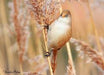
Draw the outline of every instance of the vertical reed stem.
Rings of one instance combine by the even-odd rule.
[[[20,74],[23,75],[22,63],[20,63]]]
[[[5,5],[5,0],[0,0],[0,15],[1,19],[0,19],[2,23],[1,22],[0,24],[2,24],[2,29],[3,27],[2,31],[3,29],[3,38],[2,36],[5,46],[4,47],[6,48],[3,49],[5,53],[5,54],[0,53],[4,56],[2,57],[6,57],[4,58],[5,60],[4,61],[0,60],[0,65],[1,63],[4,67],[4,65],[8,65],[9,69],[10,68],[10,64],[9,66],[10,61],[10,57],[9,57],[11,53],[9,48],[11,43],[10,44],[10,40],[7,34],[8,34],[7,29],[6,29],[8,24],[6,12]],[[4,75],[3,69],[0,67],[0,75]],[[1,52],[2,52],[2,48],[1,50],[0,48]],[[0,33],[2,33],[1,31]]]
[[[98,48],[99,52],[102,52],[99,39],[98,33],[94,22],[92,12],[90,7],[89,0],[87,0],[88,2],[87,3],[90,15],[91,22],[93,29],[96,41]]]
[[[46,31],[44,27],[43,32],[43,36],[45,44],[45,48],[47,49],[45,49],[47,53],[48,51],[47,42]],[[50,74],[53,75],[51,64],[50,57],[47,57],[48,62],[49,66]]]
[[[4,75],[4,73],[2,67],[0,65],[0,75]]]
[[[71,53],[69,41],[68,43],[67,41],[66,45],[68,54],[69,60],[68,59],[69,66],[68,66],[71,71],[70,70],[71,73],[68,72],[68,74],[72,75],[76,75],[73,62]],[[62,12],[62,7],[60,7],[60,15]],[[60,1],[61,0],[59,0],[59,1]]]
[[[70,71],[67,73],[70,75],[76,75],[74,67],[74,62],[73,64],[72,56],[70,48],[70,45],[68,41],[66,44],[68,55],[69,59],[68,60],[69,66],[68,67]]]

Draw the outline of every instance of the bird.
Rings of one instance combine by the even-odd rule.
[[[63,46],[64,46],[67,41],[69,41],[70,37],[71,39],[72,31],[72,27],[71,26],[72,22],[71,15],[70,11],[66,10],[64,10],[58,19],[49,26],[48,31],[47,37],[48,39],[48,49],[51,50],[58,50]]]
[[[71,14],[69,10],[63,10],[61,14],[57,20],[56,20],[50,25],[49,26],[47,30],[47,43],[48,49],[51,53],[52,50],[53,53],[52,60],[53,58],[52,63],[52,68],[54,73],[56,65],[55,62],[56,64],[56,59],[57,51],[61,49],[70,39],[72,35],[72,18]]]

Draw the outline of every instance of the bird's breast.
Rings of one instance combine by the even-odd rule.
[[[65,45],[66,40],[67,42],[70,35],[70,33],[71,29],[70,31],[71,28],[69,24],[70,23],[65,23],[61,21],[62,22],[58,21],[54,23],[50,26],[50,27],[48,31],[48,36],[47,34],[48,38],[48,46],[49,50],[51,48],[55,49],[53,48],[57,49],[60,48],[64,43]]]

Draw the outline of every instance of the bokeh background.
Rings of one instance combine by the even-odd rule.
[[[39,73],[43,75],[49,75],[48,64],[46,58],[45,56],[44,58],[44,53],[45,49],[44,44],[44,40],[43,40],[41,28],[36,25],[37,24],[33,17],[31,16],[33,15],[30,10],[31,8],[26,0],[0,0],[0,75],[20,75],[20,73],[5,73],[6,70],[10,71],[14,71],[15,70],[20,72],[22,68],[24,75],[29,75],[28,73],[32,73],[30,75],[39,75],[36,73]],[[95,49],[100,53],[101,52],[104,56],[104,0],[62,0],[62,6],[63,10],[66,9],[71,11],[72,15],[72,38],[73,38],[84,41],[84,42],[88,43],[91,47]],[[81,58],[76,50],[75,45],[74,45],[70,43],[72,54],[73,59],[75,67],[76,73],[76,75],[104,75],[104,71],[103,71],[96,66],[96,65],[90,62],[91,63],[86,63],[87,60],[89,60],[85,57]],[[55,74],[56,75],[67,75],[68,57],[66,46],[65,46],[60,50],[58,51],[57,60],[57,68]],[[23,59],[21,58],[22,56],[23,58]]]

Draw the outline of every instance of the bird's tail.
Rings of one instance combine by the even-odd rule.
[[[56,67],[56,60],[57,54],[57,50],[53,50],[52,59],[51,60],[51,64],[53,72],[54,74]]]

